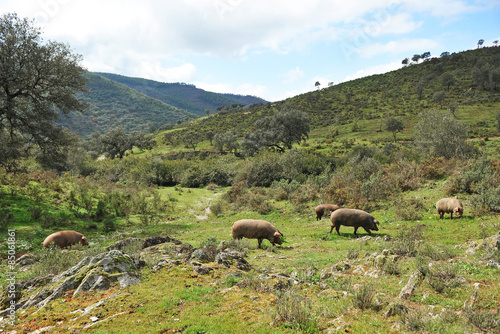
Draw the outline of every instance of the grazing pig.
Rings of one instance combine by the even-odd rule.
[[[80,243],[85,246],[88,245],[88,241],[86,237],[82,234],[78,232],[70,230],[65,230],[50,234],[47,238],[43,241],[42,246],[48,248],[50,243],[54,243],[54,245],[61,247],[59,248],[64,248]]]
[[[463,214],[463,206],[461,202],[457,199],[453,198],[444,198],[439,200],[436,204],[436,208],[440,216],[440,219],[442,219],[445,213],[450,213],[450,219],[452,219],[454,213],[457,217],[461,217]]]
[[[232,224],[232,237],[239,240],[243,238],[243,237],[251,239],[258,239],[258,247],[261,248],[261,244],[264,239],[270,240],[274,247],[275,243],[282,245],[282,240],[283,234],[274,226],[270,223],[264,220],[244,219],[236,221]]]
[[[338,205],[332,204],[319,204],[315,209],[316,217],[317,221],[320,220],[321,220],[322,216],[327,212],[325,211],[330,211],[330,213],[340,208]]]
[[[332,213],[330,218],[332,223],[330,232],[331,234],[334,226],[339,236],[340,234],[339,229],[341,225],[354,227],[354,235],[356,235],[357,229],[360,227],[364,228],[370,236],[371,234],[370,230],[378,231],[379,230],[377,226],[379,223],[375,218],[366,212],[361,210],[355,209],[344,209],[346,208],[336,210]]]

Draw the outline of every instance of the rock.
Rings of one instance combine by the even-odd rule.
[[[423,274],[419,271],[417,269],[410,277],[407,284],[406,285],[401,291],[399,295],[400,300],[401,299],[408,299],[412,296],[414,291],[418,285],[422,282],[423,278]]]
[[[149,237],[144,240],[142,247],[143,249],[146,248],[160,244],[170,242],[175,244],[178,245],[183,244],[180,241],[169,237]]]
[[[338,262],[333,268],[334,270],[339,271],[346,271],[350,269],[351,269],[352,266],[348,263],[342,262]]]
[[[305,274],[308,278],[312,277],[317,274],[318,269],[313,266],[312,266],[307,269]]]
[[[21,267],[35,263],[35,260],[27,255],[29,254],[24,254],[16,260],[16,264],[19,264]]]
[[[136,244],[142,243],[142,240],[143,239],[130,237],[126,239],[118,241],[113,244],[109,246],[105,247],[105,250],[120,250],[120,252],[124,248],[131,245]]]
[[[248,271],[252,269],[250,265],[244,258],[244,254],[241,253],[233,249],[226,249],[226,250],[217,254],[215,258],[215,262],[228,268],[234,265],[239,269],[244,271]]]
[[[84,291],[100,290],[104,290],[117,283],[124,287],[136,284],[140,281],[139,277],[134,273],[146,264],[145,262],[134,259],[118,250],[112,250],[106,253],[102,253],[94,257],[86,257],[76,265],[68,270],[58,275],[53,277],[51,282],[46,286],[24,300],[20,304],[16,309],[32,307],[42,308],[51,301],[62,296],[64,292],[75,289],[74,296]]]
[[[191,259],[195,259],[199,261],[205,263],[212,262],[216,259],[215,258],[213,254],[213,251],[211,252],[205,248],[201,248],[193,251],[193,253],[191,255]]]
[[[387,258],[387,256],[385,255],[379,255],[375,257],[373,265],[378,268],[383,268],[384,264],[385,265]]]

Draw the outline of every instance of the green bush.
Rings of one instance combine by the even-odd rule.
[[[424,202],[420,199],[416,198],[406,200],[398,196],[393,201],[393,206],[395,217],[402,220],[406,221],[417,220],[422,219],[424,212],[425,206]]]

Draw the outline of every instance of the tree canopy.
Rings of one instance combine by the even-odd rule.
[[[287,105],[285,105],[280,113],[257,120],[255,124],[256,134],[253,138],[259,141],[260,145],[278,149],[278,151],[283,152],[287,149],[291,149],[294,142],[299,144],[301,140],[307,139],[310,128],[309,124],[310,118],[308,114],[304,112]],[[250,136],[245,138],[249,140]]]
[[[25,147],[36,147],[39,159],[43,163],[58,161],[64,158],[64,147],[68,145],[68,140],[63,129],[56,126],[56,121],[60,112],[67,114],[71,111],[84,111],[86,105],[75,96],[76,92],[85,91],[84,69],[80,66],[81,56],[73,54],[68,45],[63,44],[52,41],[44,42],[39,29],[34,26],[33,22],[20,18],[15,14],[5,14],[0,17],[0,135],[2,139],[2,145],[7,145],[12,148],[4,155],[0,156],[0,163],[4,164],[20,155]]]

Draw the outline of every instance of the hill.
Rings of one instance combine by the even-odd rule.
[[[217,111],[217,107],[225,105],[241,104],[246,105],[258,103],[266,103],[267,101],[257,97],[247,95],[223,94],[209,92],[198,88],[192,84],[178,83],[166,83],[145,79],[128,77],[120,75],[107,73],[96,73],[102,76],[112,80],[126,85],[144,94],[181,109],[184,109],[200,116],[205,116],[205,110],[210,110],[211,114]]]
[[[0,169],[0,243],[0,254],[6,269],[1,272],[0,323],[14,332],[89,333],[419,333],[499,333],[500,267],[500,142],[497,119],[500,112],[500,100],[495,84],[500,47],[464,52],[430,60],[381,75],[367,77],[263,106],[225,108],[221,112],[177,125],[172,131],[155,133],[158,145],[151,150],[135,149],[121,159],[91,159],[85,151],[75,148],[70,171],[62,174],[36,168],[31,160],[19,161],[21,173]],[[167,135],[192,131],[199,138],[204,131],[222,132],[235,129],[240,136],[253,127],[256,120],[282,110],[285,103],[308,113],[312,118],[310,139],[282,153],[266,149],[253,156],[218,153],[207,138],[197,149],[187,149]],[[412,138],[420,112],[430,108],[442,109],[440,113],[470,127],[469,138],[477,150],[477,155],[450,157],[420,154]],[[335,203],[342,207],[364,209],[380,222],[377,230],[369,233],[342,225],[338,233],[330,233],[330,219],[317,219],[314,210],[319,203]],[[273,223],[284,235],[281,246],[255,240],[231,240],[232,222],[246,218],[263,219]],[[66,229],[83,232],[89,241],[89,247],[75,246],[72,250],[44,249],[40,244],[50,233]],[[444,197],[456,197],[463,203],[464,215],[440,219],[435,202]],[[406,129],[395,139],[383,127],[389,116],[403,120]]]
[[[365,77],[300,95],[278,102],[255,107],[248,110],[234,110],[224,115],[213,115],[205,119],[182,125],[187,129],[201,131],[212,129],[223,131],[235,128],[241,135],[252,128],[256,120],[279,111],[284,104],[288,104],[311,115],[311,133],[310,138],[324,141],[332,138],[332,133],[339,129],[341,135],[351,134],[359,139],[365,138],[373,140],[390,140],[388,133],[383,131],[387,119],[392,117],[400,119],[405,124],[405,129],[399,138],[406,139],[410,138],[419,113],[428,109],[453,110],[455,116],[469,126],[471,136],[497,136],[497,129],[495,115],[499,110],[500,101],[498,72],[500,67],[500,47],[491,47],[450,54],[439,58],[432,58],[418,64],[413,64],[391,72]]]
[[[174,124],[178,121],[183,121],[188,118],[196,118],[196,115],[185,110],[173,106],[139,92],[125,85],[91,72],[87,72],[87,76],[89,80],[87,87],[89,94],[81,94],[81,98],[89,104],[89,108],[84,114],[74,113],[70,113],[69,117],[62,116],[59,120],[59,124],[66,127],[80,135],[84,136],[88,136],[95,131],[104,132],[112,128],[122,126],[126,132],[148,132],[149,126],[153,125],[158,127],[167,123]]]

